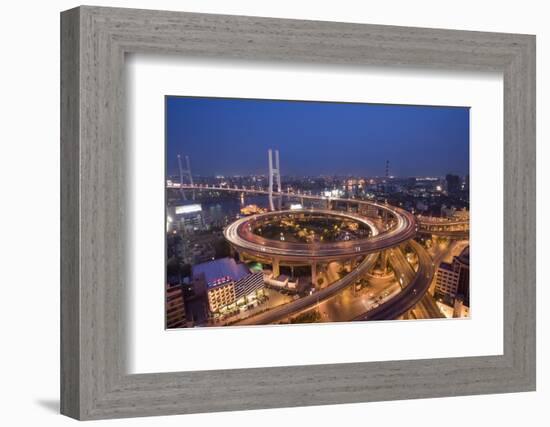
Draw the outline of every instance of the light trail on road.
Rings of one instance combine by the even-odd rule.
[[[371,220],[363,216],[340,211],[307,209],[269,212],[239,219],[224,229],[224,235],[231,245],[240,251],[261,257],[271,257],[286,261],[305,261],[312,262],[365,257],[358,266],[344,277],[323,289],[277,308],[252,316],[236,323],[236,325],[261,325],[275,322],[330,298],[356,282],[372,268],[380,251],[398,247],[402,243],[409,242],[418,256],[419,264],[418,270],[407,285],[397,295],[353,320],[386,320],[395,319],[409,310],[421,300],[427,291],[432,280],[434,272],[431,258],[421,245],[413,240],[419,230],[415,216],[406,210],[385,204],[362,200],[334,198],[296,193],[277,192],[274,196],[354,204],[377,212],[381,211],[386,215],[392,218],[394,223],[390,229],[381,231]],[[372,230],[372,234],[369,238],[352,241],[323,243],[323,244],[292,243],[266,239],[251,233],[253,221],[279,215],[299,212],[309,212],[329,215],[340,216],[362,222]],[[268,195],[268,191],[258,190],[196,185],[183,185],[181,189],[213,191],[227,191]],[[178,184],[168,188],[181,188]]]

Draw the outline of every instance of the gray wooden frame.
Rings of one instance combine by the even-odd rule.
[[[157,11],[91,7],[84,6],[61,13],[61,413],[79,419],[93,419],[252,409],[535,390],[535,36],[476,32]],[[488,70],[504,72],[504,355],[495,356],[243,369],[234,370],[127,375],[125,369],[126,327],[125,323],[126,231],[124,222],[126,182],[124,124],[124,54],[136,52],[165,53],[191,56],[293,61],[297,62],[360,65],[365,64],[426,67],[455,70]]]

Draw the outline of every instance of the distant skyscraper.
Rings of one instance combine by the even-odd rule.
[[[448,174],[447,173],[446,178],[447,192],[451,194],[453,193],[457,193],[460,189],[460,177],[456,175]]]

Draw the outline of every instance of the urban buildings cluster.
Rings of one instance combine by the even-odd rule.
[[[190,191],[183,197],[177,183],[179,177],[170,177],[167,181],[166,232],[167,254],[166,324],[168,328],[203,325],[229,324],[250,314],[268,310],[278,304],[291,301],[312,293],[320,288],[317,283],[312,283],[312,272],[301,266],[281,267],[241,258],[224,238],[223,229],[240,218],[264,213],[272,209],[266,191],[270,177],[259,176],[193,176],[194,191]],[[281,191],[306,196],[317,195],[323,198],[361,200],[396,206],[419,216],[428,218],[436,224],[452,221],[468,221],[469,203],[469,177],[449,174],[444,177],[341,177],[337,176],[301,177],[284,177]],[[434,299],[452,308],[452,317],[468,317],[469,301],[468,248],[448,262],[442,262],[436,267]],[[282,222],[275,230],[287,239],[293,236],[288,233],[289,227],[295,227],[295,240],[314,241],[319,238],[311,226],[308,231],[307,225]],[[281,201],[280,209],[326,208],[324,202],[316,199],[302,200],[295,198]],[[348,272],[341,264],[336,274],[328,270],[334,266],[327,265],[320,276],[322,281],[329,282],[331,273],[340,277]],[[434,233],[431,237],[434,242],[447,239]],[[392,266],[384,265],[383,271],[392,273]],[[345,235],[341,232],[336,239],[345,240]],[[249,191],[224,191],[224,189],[240,189]],[[353,229],[347,224],[346,234]],[[383,274],[378,270],[371,274]],[[380,258],[375,266],[380,267]],[[369,282],[362,279],[359,283]]]
[[[454,256],[451,263],[441,262],[437,271],[435,291],[435,298],[440,299],[448,305],[453,307],[454,311],[453,317],[467,317],[470,304],[470,276],[469,245],[458,256]]]

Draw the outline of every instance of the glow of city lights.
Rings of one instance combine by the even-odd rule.
[[[177,215],[189,213],[198,212],[202,211],[202,207],[201,204],[189,204],[191,205],[176,206],[175,209],[175,214]]]

